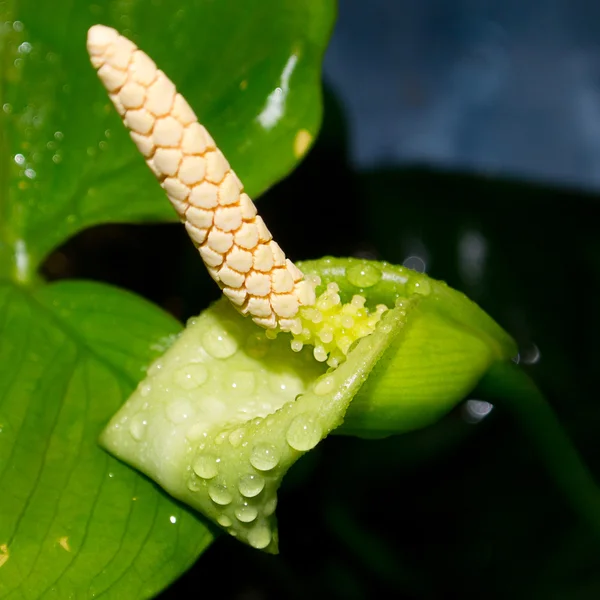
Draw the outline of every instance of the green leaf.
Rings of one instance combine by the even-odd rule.
[[[324,259],[302,263],[304,272],[321,276],[320,294],[331,281],[338,284],[342,301],[349,302],[354,294],[363,294],[371,308],[381,303],[389,307],[372,334],[359,339],[340,366],[332,370],[315,360],[310,346],[294,353],[290,346],[290,336],[282,333],[274,340],[234,310],[224,298],[192,320],[170,349],[149,368],[147,377],[110,422],[100,441],[109,451],[149,476],[175,497],[196,509],[243,542],[272,553],[278,550],[277,522],[274,515],[278,489],[287,469],[337,427],[340,433],[377,437],[419,428],[435,422],[463,399],[495,361],[507,361],[516,351],[511,338],[488,316],[463,295],[434,280],[406,268],[358,259]]]
[[[96,22],[116,27],[149,53],[188,99],[201,121],[205,124],[252,195],[257,196],[294,167],[317,132],[321,120],[320,86],[321,59],[333,24],[334,0],[305,2],[270,0],[249,3],[245,0],[192,0],[184,2],[56,1],[21,0],[0,6],[0,257],[0,275],[25,282],[32,281],[37,267],[49,252],[78,231],[99,223],[175,219],[175,215],[127,134],[90,65],[85,46],[87,29]]]
[[[166,348],[180,328],[177,322],[150,304],[126,292],[98,284],[79,282],[67,282],[46,286],[33,295],[9,284],[0,284],[0,490],[0,597],[6,599],[89,597],[126,598],[152,597],[187,569],[213,538],[204,524],[143,477],[108,455],[97,444],[97,437],[108,419],[131,392],[151,361]]]

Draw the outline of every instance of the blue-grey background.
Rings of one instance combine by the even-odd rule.
[[[339,0],[339,19],[325,60],[325,77],[343,105],[349,127],[351,159],[357,168],[403,164],[425,164],[443,168],[472,170],[483,174],[508,176],[597,190],[600,186],[600,2],[591,0]]]

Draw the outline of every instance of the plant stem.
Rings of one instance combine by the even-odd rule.
[[[516,418],[526,434],[533,440],[550,475],[561,489],[575,510],[594,530],[600,538],[600,489],[547,401],[532,379],[520,368],[512,362],[498,362],[490,368],[478,386],[478,391],[483,399],[505,406]]]

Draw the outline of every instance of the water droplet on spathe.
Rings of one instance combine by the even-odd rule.
[[[301,380],[298,376],[291,373],[279,373],[275,374],[273,373],[269,375],[268,381],[270,390],[277,394],[284,394],[287,396],[294,397],[303,391],[305,391]]]
[[[196,423],[190,427],[186,432],[186,436],[188,440],[193,441],[197,441],[202,438],[206,438],[207,434],[204,423]]]
[[[213,479],[218,473],[218,467],[217,458],[211,455],[201,455],[194,460],[193,469],[196,474],[203,479]]]
[[[194,410],[190,402],[184,399],[180,399],[171,402],[167,405],[166,410],[168,418],[175,424],[179,424],[185,421],[194,414]]]
[[[333,389],[335,384],[335,380],[333,376],[328,376],[320,379],[316,384],[314,390],[315,394],[322,396],[330,393]]]
[[[277,505],[277,498],[278,497],[274,496],[266,502],[263,508],[263,513],[265,516],[269,516],[273,514],[275,512]]]
[[[409,279],[406,285],[406,289],[409,294],[418,294],[424,296],[428,296],[431,291],[431,285],[428,279],[414,278]]]
[[[256,519],[258,514],[258,510],[253,506],[248,505],[248,503],[243,504],[235,509],[235,513],[236,517],[240,522],[247,523],[251,522]]]
[[[217,517],[217,522],[223,527],[230,527],[232,524],[232,520],[226,515],[222,514]]]
[[[206,382],[208,375],[207,369],[203,364],[193,363],[181,368],[175,372],[174,378],[177,385],[184,389],[193,389],[197,388]]]
[[[230,433],[228,437],[229,443],[234,447],[238,447],[242,441],[242,440],[245,435],[244,429],[240,428]]]
[[[144,437],[146,433],[147,425],[147,421],[143,415],[139,414],[133,417],[130,424],[130,432],[133,438],[138,441],[141,441]]]
[[[223,359],[230,357],[237,351],[238,347],[237,341],[235,339],[228,331],[223,328],[214,326],[203,335],[203,345],[205,350],[214,358]]]
[[[286,435],[286,439],[289,445],[294,449],[300,451],[308,451],[316,446],[322,437],[322,427],[318,422],[316,417],[308,413],[297,415],[288,428]]]
[[[268,546],[271,540],[271,532],[267,526],[263,525],[258,525],[249,531],[248,536],[248,541],[251,546],[257,549],[262,549]]]
[[[381,278],[381,271],[375,266],[368,264],[359,264],[351,267],[347,270],[346,275],[349,282],[353,285],[360,288],[366,288],[371,287],[379,282]]]
[[[260,474],[248,474],[241,477],[238,482],[238,489],[242,495],[248,498],[254,497],[261,493],[265,485],[265,480]]]
[[[194,474],[193,473],[189,479],[188,478],[187,486],[189,490],[193,492],[197,492],[202,487],[201,480]]]
[[[250,463],[257,469],[261,471],[267,471],[273,469],[278,464],[280,456],[277,448],[273,445],[262,441],[254,446],[250,456]]]
[[[230,504],[233,499],[233,496],[227,488],[226,484],[221,482],[216,482],[212,481],[208,488],[208,493],[211,500],[217,504],[224,506]]]
[[[161,361],[157,361],[151,365],[147,372],[148,376],[154,376],[158,374],[161,370],[163,366]]]
[[[236,371],[228,374],[226,382],[227,391],[233,393],[237,396],[243,396],[252,394],[254,392],[256,385],[256,379],[254,373],[250,371]]]

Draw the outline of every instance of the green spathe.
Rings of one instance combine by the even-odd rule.
[[[474,387],[492,362],[509,358],[515,351],[511,339],[470,300],[442,284],[405,268],[354,259],[325,259],[302,264],[304,271],[320,275],[323,286],[335,280],[345,302],[356,292],[365,295],[369,305],[384,303],[391,307],[381,320],[374,333],[358,341],[344,362],[334,371],[315,361],[309,348],[293,353],[287,333],[271,341],[255,324],[237,314],[225,300],[220,300],[191,322],[167,352],[149,368],[148,375],[103,432],[102,443],[113,454],[150,476],[173,496],[195,508],[231,534],[254,547],[277,553],[276,493],[288,468],[347,418],[339,433],[379,436],[424,426],[443,415]]]
[[[325,282],[334,281],[339,285],[344,300],[358,293],[366,296],[371,305],[381,302],[392,306],[396,298],[411,298],[413,302],[410,317],[373,370],[365,384],[354,398],[337,433],[375,438],[418,429],[434,423],[473,390],[482,376],[493,363],[510,359],[517,354],[517,346],[510,336],[483,310],[463,294],[438,281],[404,267],[370,261],[329,258],[302,263],[301,267],[307,273],[318,273]]]

